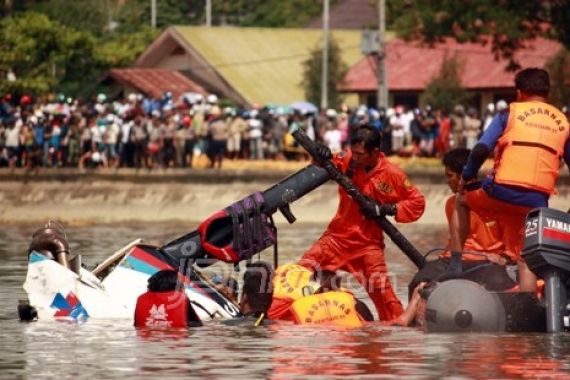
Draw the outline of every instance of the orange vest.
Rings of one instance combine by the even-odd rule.
[[[355,308],[355,300],[353,295],[349,291],[331,291],[304,297],[299,299],[293,303],[291,307],[295,322],[298,324],[330,324],[347,327],[361,327],[362,323]]]
[[[542,102],[530,101],[529,102],[511,103],[507,125],[503,134],[498,141],[497,148],[498,152],[494,170],[494,179],[496,183],[517,186],[552,194],[559,174],[560,162],[569,133],[568,121],[564,114],[551,105]]]
[[[275,274],[273,281],[273,298],[271,306],[268,312],[268,317],[273,320],[293,320],[290,309],[291,304],[304,296],[303,289],[307,286],[311,287],[311,292],[317,289],[317,285],[311,281],[313,272],[302,266],[295,264],[285,264],[277,268]]]

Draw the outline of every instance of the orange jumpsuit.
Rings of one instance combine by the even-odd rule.
[[[470,212],[470,230],[463,248],[464,250],[462,257],[462,261],[487,261],[486,253],[501,255],[506,255],[505,251],[505,247],[501,239],[502,231],[497,221],[491,219],[487,220],[483,220],[475,212]],[[449,226],[455,207],[455,203],[456,195],[454,194],[447,199],[445,206],[445,211]],[[450,257],[449,249],[439,257]]]
[[[340,202],[336,214],[323,235],[300,259],[299,264],[313,270],[323,269],[333,271],[341,269],[351,273],[363,286],[368,293],[374,304],[381,320],[390,320],[398,317],[403,311],[402,305],[393,290],[387,274],[384,252],[384,244],[383,231],[378,225],[361,214],[359,205],[349,197],[345,190],[339,187]],[[374,168],[367,172],[362,169],[355,170],[351,180],[363,194],[371,197],[380,203],[397,203],[397,213],[394,218],[398,222],[411,222],[417,220],[424,212],[425,200],[422,194],[410,181],[405,173],[399,168],[391,163],[382,155]],[[333,162],[342,172],[346,173],[351,157],[350,151],[333,156]]]

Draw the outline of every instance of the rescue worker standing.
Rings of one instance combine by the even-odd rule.
[[[337,212],[323,235],[300,259],[299,264],[312,270],[326,270],[334,272],[341,269],[353,274],[366,290],[373,302],[381,320],[390,320],[398,317],[403,311],[402,304],[395,294],[388,277],[384,253],[383,231],[373,220],[383,216],[394,216],[397,222],[414,222],[424,213],[425,203],[423,195],[410,181],[403,171],[388,161],[380,150],[381,138],[377,130],[365,124],[354,130],[351,140],[351,149],[332,156],[330,150],[322,144],[317,145],[318,154],[324,159],[332,159],[333,163],[344,173],[351,177],[353,184],[370,200],[365,207],[361,207],[339,186],[340,201]]]
[[[561,157],[568,165],[570,161],[569,130],[568,121],[562,112],[547,103],[550,84],[548,73],[544,69],[534,68],[527,68],[515,74],[515,84],[517,95],[517,101],[511,104],[508,110],[499,113],[493,120],[471,153],[462,173],[455,209],[451,222],[451,261],[445,275],[450,278],[458,275],[462,272],[461,261],[462,249],[470,227],[469,210],[475,212],[485,221],[491,219],[496,220],[502,232],[502,238],[508,255],[517,263],[519,271],[519,283],[521,291],[534,292],[536,288],[536,278],[521,257],[521,252],[524,241],[523,229],[527,212],[533,208],[548,206],[549,197],[554,191],[555,184],[559,174]],[[464,185],[475,180],[479,169],[496,146],[496,150],[493,172],[485,178],[480,189],[472,191],[464,191]]]

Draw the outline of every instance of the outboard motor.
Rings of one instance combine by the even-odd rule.
[[[428,332],[505,332],[506,317],[505,310],[497,294],[489,292],[479,284],[468,280],[456,279],[438,283],[428,295],[425,311],[425,323]]]
[[[60,263],[64,267],[69,268],[70,266],[68,259],[69,253],[70,251],[68,242],[62,227],[54,221],[49,221],[45,226],[45,227],[38,230],[33,234],[32,241],[28,250],[28,255],[33,251],[40,252]]]
[[[527,216],[525,227],[525,244],[522,255],[530,270],[545,281],[546,321],[547,332],[561,332],[564,328],[569,328],[568,320],[564,318],[568,315],[567,306],[569,302],[568,297],[568,281],[570,277],[570,214],[547,208],[539,208],[530,211]]]

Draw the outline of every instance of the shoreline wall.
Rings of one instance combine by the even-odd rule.
[[[51,219],[68,224],[105,224],[135,222],[157,222],[180,221],[194,226],[214,212],[255,191],[263,191],[291,173],[287,172],[218,172],[206,170],[191,173],[185,172],[115,172],[81,173],[74,171],[29,174],[23,173],[0,173],[0,224],[42,224]],[[336,184],[329,182],[292,204],[291,208],[299,223],[328,223],[334,214],[338,201]],[[450,193],[443,175],[433,172],[422,171],[410,173],[411,180],[423,191],[427,201],[426,210],[418,224],[445,224],[444,203]],[[565,211],[570,205],[570,186],[565,184],[559,189],[560,193],[551,199],[551,206]],[[280,215],[275,218],[278,224],[288,223]]]

